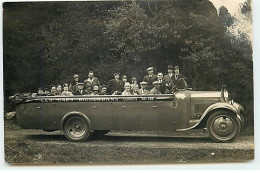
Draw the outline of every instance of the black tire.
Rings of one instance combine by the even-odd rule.
[[[241,131],[244,131],[245,125],[245,120],[243,114],[240,114],[241,122]]]
[[[241,124],[239,119],[238,119],[234,113],[228,111],[222,110],[220,111],[214,112],[214,113],[210,115],[209,119],[207,121],[207,129],[211,138],[215,141],[218,142],[229,142],[235,139],[239,134],[241,128]]]
[[[66,118],[66,119],[63,126],[63,131],[67,139],[74,142],[79,142],[87,140],[91,135],[91,131],[90,133],[88,122],[87,123],[86,119],[79,115],[73,115]]]

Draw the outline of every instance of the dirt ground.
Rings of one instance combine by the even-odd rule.
[[[186,132],[150,132],[128,131],[113,131],[102,137],[95,138],[85,142],[75,143],[67,140],[61,131],[51,132],[47,132],[40,130],[28,130],[20,129],[15,120],[5,120],[5,126],[4,130],[5,140],[5,160],[12,165],[39,165],[43,164],[50,165],[55,165],[59,164],[66,165],[110,165],[133,164],[161,164],[184,163],[232,162],[248,161],[254,159],[254,140],[253,136],[248,136],[241,134],[233,143],[216,143],[211,140],[206,133],[201,130]]]

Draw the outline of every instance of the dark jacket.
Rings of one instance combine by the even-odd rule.
[[[69,86],[69,91],[74,92],[76,92],[77,88],[77,83],[79,82],[72,81]]]
[[[153,87],[153,82],[157,80],[157,76],[153,74],[152,77],[149,77],[149,75],[144,76],[143,81],[146,82],[147,82],[147,90],[149,90],[150,91]]]
[[[100,89],[100,83],[98,79],[99,78],[93,77],[93,78],[92,82],[89,78],[84,81],[85,86],[92,86],[92,89],[94,86],[98,86]]]
[[[163,79],[161,82],[158,80],[160,83],[160,85],[159,89],[162,95],[163,94],[167,94],[167,90],[166,92],[167,89],[165,81]]]
[[[175,87],[175,88],[179,89],[183,89],[187,88],[187,82],[186,81],[187,79],[183,74],[179,73],[179,75],[177,75],[177,79],[174,74],[173,76],[173,83]]]
[[[72,93],[75,95],[85,95],[86,94],[85,89],[84,91],[83,89],[81,94],[79,90],[76,91]]]
[[[120,92],[120,94],[123,90],[122,85],[122,81],[120,80],[113,79],[109,81],[108,86],[108,93],[111,94],[112,94],[116,91]]]

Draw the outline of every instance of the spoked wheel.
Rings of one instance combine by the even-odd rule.
[[[70,141],[74,141],[76,142],[80,141],[84,141],[89,138],[91,133],[89,129],[87,121],[82,117],[77,115],[73,115],[73,116],[68,117],[65,121],[63,128],[65,135]]]
[[[217,111],[210,116],[207,122],[207,129],[212,139],[217,142],[229,142],[233,140],[237,137],[239,133],[241,128],[241,124],[238,118],[233,113],[226,111]]]

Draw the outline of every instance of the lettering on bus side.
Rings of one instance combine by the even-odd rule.
[[[48,98],[40,99],[40,102],[109,102],[126,101],[153,101],[157,100],[159,101],[166,100],[164,101],[171,100],[172,98],[158,99],[155,97],[119,97],[115,98],[111,97],[109,98],[104,97],[100,98],[84,98],[80,97],[82,98]]]

